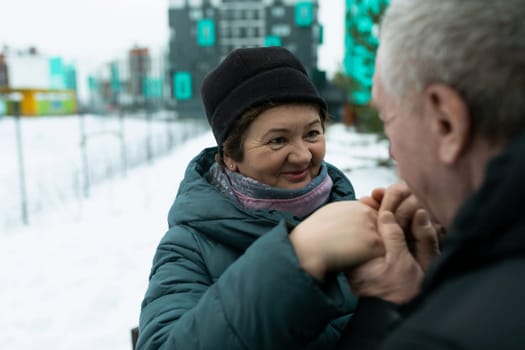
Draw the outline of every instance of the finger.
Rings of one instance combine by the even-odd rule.
[[[362,197],[358,200],[362,203],[368,206],[373,209],[378,210],[380,206],[380,203],[376,201],[373,197],[367,196],[363,197]]]
[[[391,211],[389,212],[395,213],[396,209],[400,204],[402,202],[411,195],[411,191],[408,188],[406,184],[402,183],[398,183],[393,185],[386,189],[383,197],[381,203],[380,210]]]
[[[439,240],[438,233],[431,221],[429,215],[426,210],[420,209],[416,211],[412,225],[412,232],[414,240],[414,255],[424,272],[432,262],[440,253],[439,248]]]
[[[359,201],[364,204],[376,210],[380,209],[379,208],[384,195],[385,189],[383,188],[376,188],[374,189],[373,189],[370,196],[365,196],[360,198]]]
[[[394,256],[398,256],[402,251],[408,251],[404,233],[402,229],[397,222],[392,212],[386,211],[380,211],[378,215],[378,231],[383,241],[384,247],[385,247],[386,255]]]
[[[441,242],[444,239],[447,233],[447,232],[444,226],[436,222],[432,222],[433,225],[438,234],[438,238]]]
[[[405,231],[409,229],[414,216],[417,210],[422,208],[420,204],[414,195],[410,195],[401,202],[396,209],[394,213],[397,220],[400,225]]]
[[[373,198],[379,203],[381,203],[383,199],[385,191],[385,188],[374,188],[371,194],[372,198]]]

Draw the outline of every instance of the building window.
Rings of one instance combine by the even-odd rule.
[[[285,14],[285,8],[280,6],[276,6],[271,8],[271,16],[276,18],[280,18],[284,16]]]
[[[189,0],[189,6],[192,7],[198,7],[202,6],[203,1],[201,0]]]
[[[271,34],[275,36],[285,37],[290,35],[291,31],[291,29],[289,25],[285,24],[276,24],[278,25],[273,25],[271,28]]]
[[[296,25],[300,27],[306,27],[311,25],[313,21],[313,4],[308,2],[300,2],[296,4],[295,11]]]
[[[191,20],[196,21],[202,18],[203,16],[202,11],[199,9],[193,8],[195,9],[191,9],[189,13],[189,16]]]
[[[264,45],[265,47],[274,46],[281,46],[282,44],[281,38],[277,36],[266,36],[265,38]]]
[[[183,0],[170,0],[169,3],[169,7],[172,8],[176,8],[181,9],[179,8],[184,8],[185,4],[185,1]]]
[[[186,71],[175,72],[173,79],[173,85],[174,97],[179,100],[188,100],[192,98],[192,76],[190,72]]]
[[[246,34],[248,37],[252,37],[256,36],[256,29],[252,27],[248,27],[247,29],[246,27]]]
[[[197,22],[197,41],[199,46],[213,46],[215,43],[215,24],[214,20],[210,19],[202,19]]]

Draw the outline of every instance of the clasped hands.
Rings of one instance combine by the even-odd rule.
[[[415,197],[404,183],[399,183],[384,189],[375,189],[370,196],[362,198],[358,201],[344,201],[331,203],[319,209],[295,228],[289,235],[301,266],[315,278],[322,281],[328,272],[343,271],[347,277],[353,293],[358,296],[377,297],[400,305],[410,300],[418,293],[424,274],[430,263],[439,253],[439,238],[440,228],[432,222],[427,211],[422,208]]]

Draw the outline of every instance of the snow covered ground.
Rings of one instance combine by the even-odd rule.
[[[193,137],[164,156],[127,172],[127,176],[115,175],[91,187],[89,199],[73,193],[74,186],[68,186],[60,200],[54,199],[60,191],[49,191],[44,203],[51,201],[57,202],[32,215],[29,225],[7,225],[0,232],[0,280],[2,284],[0,291],[0,348],[11,350],[47,349],[60,350],[127,350],[131,349],[130,328],[137,326],[141,300],[146,288],[151,261],[156,245],[166,230],[166,217],[187,163],[200,149],[215,144],[211,132],[197,133]],[[387,144],[372,135],[360,135],[336,123],[327,129],[327,160],[345,170],[354,184],[358,196],[367,194],[372,188],[393,183],[397,178],[393,169],[377,166],[378,162],[388,158]],[[57,161],[38,170],[44,176],[60,177],[59,169],[66,159],[78,159],[78,150],[58,145],[57,140],[47,140],[36,145],[29,140],[25,148],[40,153],[39,159],[58,156]],[[0,193],[3,202],[17,191],[16,178],[7,179],[7,166],[3,166],[0,171],[3,189]],[[33,129],[65,128],[62,132],[63,138],[78,128],[78,124],[62,125],[57,118],[48,123],[34,120]],[[1,142],[0,154],[3,164],[16,164],[5,143]],[[4,126],[12,120],[0,118],[0,140],[14,140]],[[92,154],[91,162],[96,165],[111,153],[102,149]],[[143,144],[140,130],[146,127],[137,123],[136,143]],[[166,135],[161,126],[159,135]],[[77,176],[63,175],[65,179]],[[72,152],[74,156],[68,158],[67,154]],[[71,144],[78,144],[78,139]]]

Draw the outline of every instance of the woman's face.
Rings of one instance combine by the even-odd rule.
[[[314,177],[318,175],[325,153],[325,139],[320,115],[318,110],[315,106],[290,104],[270,108],[259,115],[248,127],[244,145],[244,159],[238,163],[225,154],[224,159],[227,167],[249,177],[271,186],[286,189],[301,189],[311,182]]]

